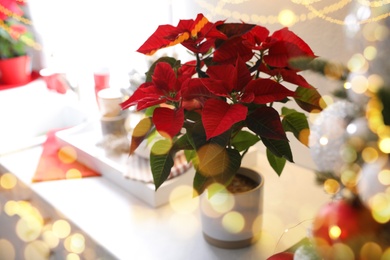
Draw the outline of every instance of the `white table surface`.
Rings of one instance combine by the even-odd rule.
[[[149,206],[126,191],[103,177],[90,177],[82,179],[62,180],[32,183],[32,178],[37,167],[42,151],[42,146],[38,145],[23,150],[17,140],[39,134],[51,127],[64,127],[63,120],[74,119],[77,114],[69,115],[67,108],[67,97],[59,96],[48,91],[41,81],[36,81],[25,87],[0,92],[0,100],[11,108],[0,114],[0,120],[5,121],[14,113],[26,121],[2,125],[0,129],[1,140],[0,147],[4,148],[5,141],[9,141],[6,147],[9,152],[0,152],[0,165],[16,176],[30,191],[26,193],[43,200],[46,212],[57,212],[83,231],[98,245],[102,247],[116,259],[156,259],[160,260],[191,259],[265,259],[275,253],[285,250],[305,237],[312,219],[318,210],[330,197],[315,182],[314,173],[307,168],[288,163],[280,178],[269,166],[265,156],[260,151],[253,168],[263,174],[265,178],[263,228],[262,236],[256,244],[247,248],[235,250],[220,249],[206,243],[202,236],[197,199],[192,198],[192,193],[188,187],[188,195],[156,209]],[[20,192],[11,190],[11,194],[0,192],[0,204],[9,199],[13,192]],[[21,129],[30,130],[27,137],[15,131]],[[58,109],[48,109],[46,101],[52,102],[50,106],[59,105]],[[18,145],[13,150],[8,145],[13,143]],[[27,146],[37,144],[33,142],[23,142]],[[44,115],[46,110],[55,121]],[[17,197],[23,197],[23,194],[13,194]],[[77,122],[66,122],[67,126]],[[64,256],[55,259],[67,259]],[[29,97],[40,97],[40,101],[34,98]],[[64,118],[63,109],[67,111]],[[9,102],[18,99],[17,103]],[[38,141],[42,142],[42,135]]]
[[[206,243],[202,236],[198,208],[198,200],[191,197],[191,192],[186,196],[156,209],[152,208],[133,196],[125,190],[115,185],[103,177],[90,177],[81,179],[50,181],[38,183],[30,182],[37,167],[42,150],[41,145],[0,157],[0,164],[16,176],[30,188],[35,193],[47,201],[49,205],[62,214],[118,259],[229,259],[265,259],[273,254],[286,249],[296,243],[305,236],[310,225],[310,221],[322,204],[329,200],[329,195],[325,194],[321,187],[316,184],[313,172],[293,164],[287,164],[285,170],[279,178],[269,166],[264,155],[260,153],[254,169],[260,171],[265,177],[263,232],[260,240],[254,245],[247,248],[235,250],[220,249]]]

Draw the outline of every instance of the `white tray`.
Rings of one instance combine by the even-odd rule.
[[[140,181],[129,179],[124,177],[124,173],[128,170],[126,163],[129,154],[123,154],[115,156],[112,155],[108,156],[104,150],[96,145],[102,138],[101,130],[99,121],[93,122],[87,122],[71,128],[57,132],[56,136],[60,143],[64,145],[69,145],[75,148],[78,156],[78,161],[98,172],[104,177],[121,187],[144,202],[153,207],[158,207],[169,202],[170,199],[175,199],[188,194],[182,194],[179,192],[170,193],[177,187],[181,185],[187,185],[192,186],[194,174],[194,168],[188,170],[184,173],[163,183],[156,192],[155,187],[153,183],[147,183]],[[179,191],[188,189],[178,189]]]

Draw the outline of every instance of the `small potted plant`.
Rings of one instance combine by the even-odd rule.
[[[157,132],[163,139],[154,142],[150,155],[150,164],[156,189],[167,179],[174,164],[174,158],[177,152],[184,151],[187,159],[194,166],[195,172],[193,186],[198,195],[206,192],[211,197],[230,185],[238,175],[243,157],[249,149],[260,141],[265,145],[268,161],[277,174],[281,174],[286,161],[294,162],[286,132],[290,132],[306,145],[309,128],[305,112],[321,111],[319,92],[300,75],[299,70],[290,65],[290,59],[304,58],[309,61],[317,58],[309,46],[300,38],[286,27],[271,34],[268,29],[259,25],[243,23],[228,23],[224,21],[211,22],[202,14],[198,14],[195,20],[180,20],[177,26],[161,25],[156,30],[137,51],[150,56],[161,49],[179,44],[183,46],[193,55],[193,59],[183,62],[172,57],[161,57],[154,62],[146,74],[146,81],[138,87],[132,95],[121,104],[123,110],[135,105],[138,110],[146,110],[146,117],[139,122],[132,134],[130,155],[136,150],[143,141]],[[251,237],[245,237],[243,243],[229,246],[244,247],[255,240]],[[260,178],[255,189],[259,189],[264,180]],[[287,107],[291,102],[303,111],[297,111],[293,106]],[[221,188],[211,189],[211,184],[217,184]],[[261,190],[255,194],[261,197]],[[256,204],[261,204],[261,200],[256,200]]]
[[[29,20],[24,16],[24,12],[21,4],[24,2],[13,0],[11,1],[7,1],[1,5],[0,16],[0,82],[5,85],[22,84],[29,81],[31,74],[31,60],[28,54],[31,47],[34,44],[33,35],[28,24]]]

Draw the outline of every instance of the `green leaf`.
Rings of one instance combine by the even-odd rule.
[[[150,157],[150,165],[156,190],[166,181],[170,174],[172,168],[174,164],[174,159],[173,161],[174,154],[170,153],[169,145],[167,140],[159,140],[153,145],[152,150]]]
[[[262,139],[263,144],[275,155],[275,156],[284,158],[291,162],[293,162],[293,158],[290,146],[288,141],[286,140],[279,140],[263,138]]]
[[[146,117],[141,120],[140,120],[134,129],[132,133],[130,148],[129,154],[132,155],[134,152],[148,135],[152,133],[153,125],[151,118]]]
[[[197,165],[196,170],[194,181],[194,189],[200,194],[204,192],[208,185],[212,183],[217,182],[225,186],[229,184],[234,176],[237,172],[241,165],[241,155],[237,150],[233,149],[225,148],[223,149],[214,147],[217,145],[209,145],[201,149],[206,149],[206,151],[198,151],[199,164]]]
[[[318,91],[314,88],[309,89],[301,87],[297,87],[296,92],[294,99],[299,106],[304,110],[308,112],[321,111],[322,111],[323,107],[321,105],[322,98]]]
[[[189,141],[194,148],[198,149],[207,143],[205,131],[201,122],[199,121],[194,124],[192,128],[188,128],[187,131],[187,133],[189,137]]]
[[[303,144],[307,146],[308,146],[309,125],[305,114],[298,112],[293,109],[288,109],[290,108],[283,107],[282,110],[282,115],[284,115],[283,119],[282,120],[282,124],[285,131],[288,131],[293,133],[297,140],[298,140]]]
[[[286,161],[286,160],[287,159],[276,156],[271,152],[270,152],[268,148],[267,147],[266,152],[267,158],[269,163],[276,173],[280,176],[284,168]]]
[[[241,130],[237,133],[232,140],[231,145],[240,152],[244,151],[248,149],[259,141],[260,139],[258,136],[250,132]]]
[[[181,150],[190,150],[194,149],[194,148],[191,143],[187,134],[184,134],[178,138],[174,143],[172,149],[172,150],[176,151]]]
[[[286,134],[283,128],[279,114],[273,107],[263,106],[258,108],[246,118],[246,122],[249,129],[261,137],[276,139],[287,140]]]

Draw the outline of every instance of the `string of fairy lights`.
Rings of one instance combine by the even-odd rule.
[[[242,20],[249,20],[255,23],[268,24],[272,24],[279,23],[283,25],[292,25],[300,22],[304,22],[318,18],[322,19],[328,22],[341,25],[346,25],[347,21],[330,16],[330,15],[345,7],[353,1],[351,0],[341,0],[337,2],[326,5],[320,9],[316,8],[314,4],[326,2],[323,0],[289,0],[294,4],[303,6],[308,10],[305,13],[297,14],[290,10],[283,10],[276,15],[268,15],[246,14],[242,13],[236,14]],[[224,7],[228,4],[232,4],[236,5],[241,4],[245,4],[250,0],[221,0],[216,4],[214,5],[205,0],[197,0],[197,3],[211,13],[226,16],[232,13],[228,9]],[[25,44],[39,50],[41,48],[40,44],[33,40],[23,36],[18,32],[14,30],[4,23],[4,21],[0,21],[0,28],[5,31],[14,35],[18,39],[22,40]],[[13,12],[0,4],[0,12],[26,25],[32,26],[32,21]],[[375,1],[363,0],[355,0],[359,5],[371,8],[381,8],[389,4],[390,4],[390,0],[379,0]],[[362,20],[356,22],[361,24],[379,21],[385,19],[390,16],[390,12],[387,12]],[[20,2],[25,2],[22,0],[17,0]]]
[[[382,8],[389,4],[390,4],[390,0],[380,0],[376,1],[360,0],[340,0],[331,4],[329,1],[319,0],[289,0],[294,4],[304,7],[308,11],[297,14],[288,9],[282,10],[276,15],[264,15],[244,13],[240,13],[236,11],[231,11],[232,9],[230,5],[246,4],[249,0],[220,0],[215,4],[211,4],[206,0],[197,0],[197,4],[214,15],[220,15],[226,17],[233,16],[238,19],[247,22],[260,23],[265,25],[268,24],[274,24],[279,23],[285,26],[290,26],[297,23],[304,22],[318,18],[323,19],[324,21],[340,25],[345,25],[350,22],[330,16],[334,13],[345,8],[354,1],[363,7],[376,8]],[[375,22],[385,19],[390,16],[390,12],[385,12],[372,17],[353,22],[360,24]],[[322,8],[315,7],[316,4],[322,4]],[[327,4],[324,6],[325,1]]]

